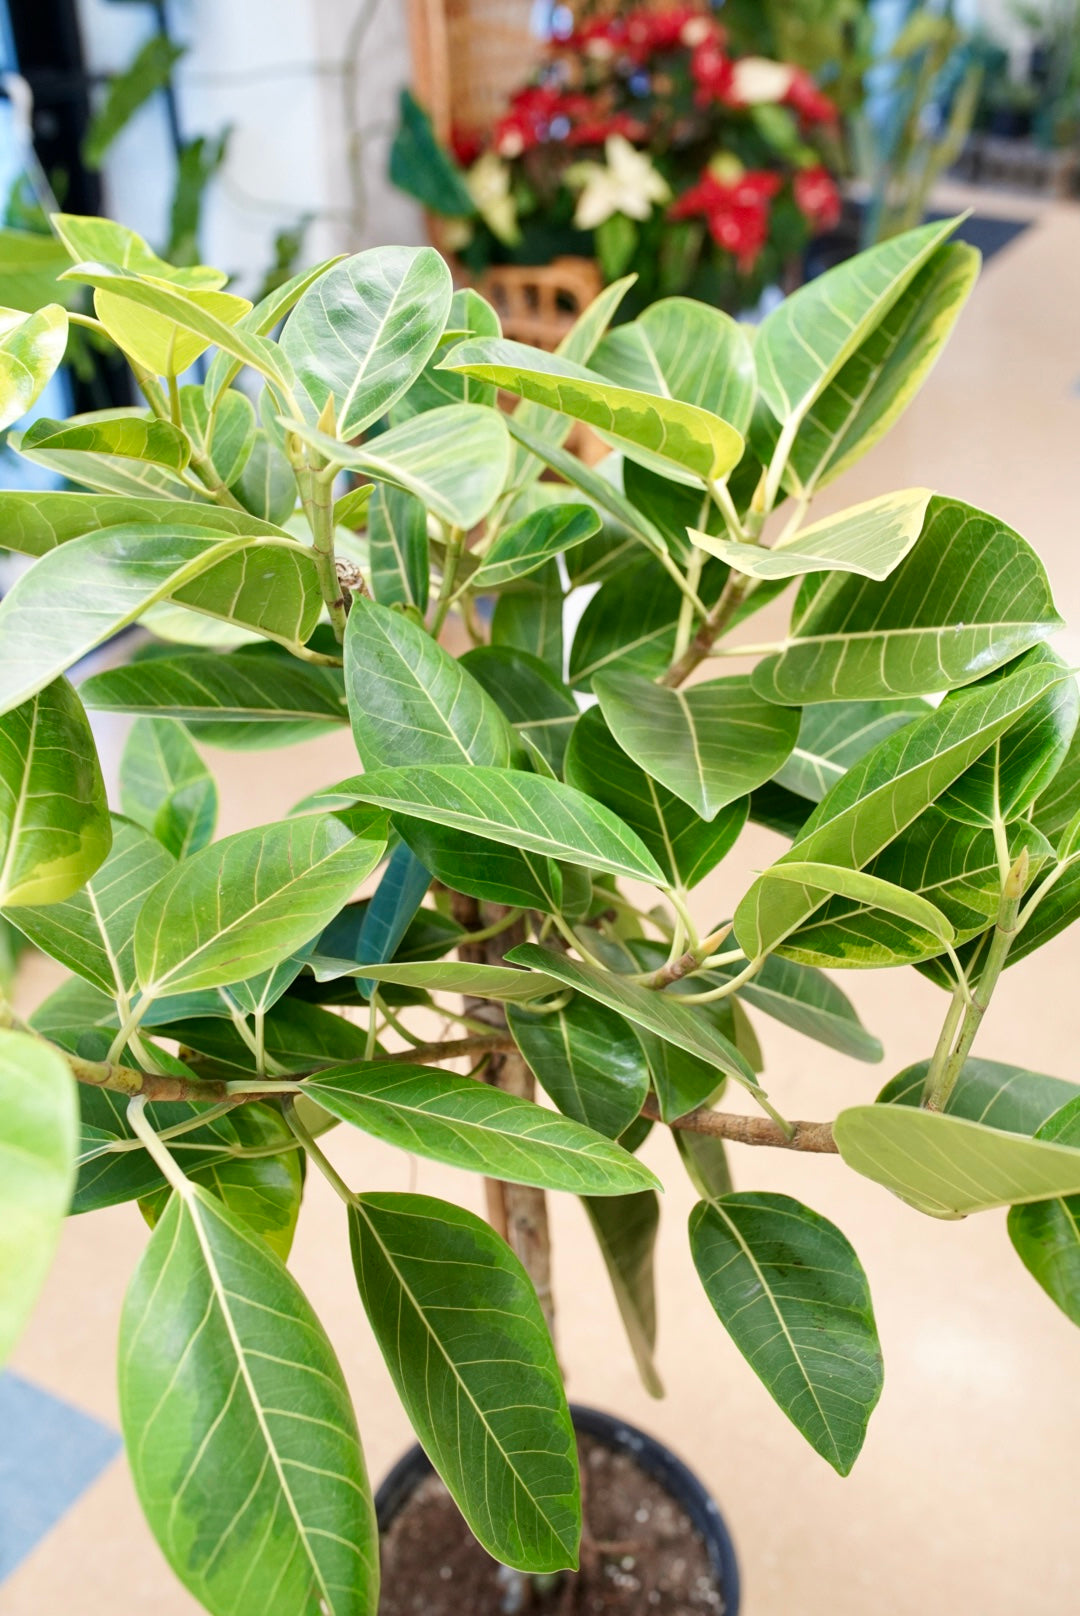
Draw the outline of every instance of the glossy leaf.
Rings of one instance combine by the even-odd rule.
[[[961,502],[934,496],[919,540],[884,583],[843,574],[816,574],[805,581],[796,600],[785,650],[759,664],[753,675],[755,689],[774,701],[799,703],[836,700],[892,698],[928,694],[966,684],[1014,658],[1061,627],[1042,564],[1023,539],[1000,521]]]
[[[834,480],[884,436],[907,407],[929,375],[977,278],[980,256],[975,248],[960,242],[938,246],[885,315],[826,386],[804,417],[788,460],[785,481],[793,492],[808,494]]]
[[[446,1202],[410,1194],[368,1194],[357,1197],[349,1212],[353,1261],[361,1299],[411,1423],[479,1542],[501,1563],[540,1574],[576,1565],[581,1505],[574,1437],[555,1356],[533,1288],[516,1256],[480,1218]]]
[[[681,1004],[676,996],[648,989],[610,972],[529,943],[519,945],[505,955],[509,963],[528,966],[604,1005],[627,1020],[715,1068],[717,1084],[722,1073],[733,1077],[751,1089],[758,1088],[757,1080],[747,1062],[730,1041],[719,1032],[708,1017],[693,1007]]]
[[[498,704],[519,735],[535,745],[556,775],[561,776],[567,745],[579,715],[579,708],[571,693],[545,662],[528,652],[509,645],[492,644],[473,648],[458,661]]]
[[[559,502],[542,506],[502,529],[489,549],[483,554],[480,564],[469,580],[471,590],[478,593],[502,587],[537,570],[553,557],[583,542],[600,529],[600,519],[593,507],[584,504]]]
[[[309,287],[341,258],[337,255],[299,272],[271,290],[247,313],[237,321],[237,328],[263,337],[271,335]],[[205,389],[209,406],[213,409],[242,368],[243,363],[224,351],[215,355],[208,368]]]
[[[254,408],[245,393],[232,389],[223,392],[212,413],[203,387],[189,386],[180,390],[181,414],[184,430],[192,444],[209,462],[220,483],[228,487],[235,483],[243,472],[256,441],[256,422]]]
[[[41,394],[63,359],[68,337],[68,319],[66,311],[60,304],[52,303],[29,315],[17,310],[0,308],[0,431],[4,431],[24,415]]]
[[[690,1241],[695,1264],[710,1302],[737,1346],[781,1408],[820,1455],[842,1475],[849,1473],[862,1446],[867,1425],[882,1390],[883,1365],[866,1277],[851,1245],[833,1224],[790,1196],[760,1193],[735,1193],[699,1203],[690,1216]]]
[[[1080,1195],[1046,1200],[1012,1208],[1008,1216],[1008,1229],[1014,1248],[1027,1269],[1056,1304],[1074,1324],[1080,1323]],[[1043,1123],[1034,1137],[1075,1147],[1080,1141],[1080,1108],[1078,1095]]]
[[[799,530],[785,543],[766,548],[714,536],[695,530],[690,533],[694,544],[741,572],[755,578],[789,578],[807,573],[844,572],[882,581],[896,568],[919,538],[932,492],[925,489],[909,489],[900,493],[883,496],[849,508]]]
[[[1080,729],[1074,733],[1067,753],[1057,771],[1038,796],[1031,813],[1032,821],[1066,857],[1072,849],[1061,848],[1061,837],[1070,830],[1080,805]]]
[[[654,1254],[659,1222],[659,1199],[652,1190],[628,1196],[582,1199],[597,1240],[644,1389],[657,1398],[665,1395],[653,1358],[656,1341],[656,1305],[654,1275]]]
[[[663,873],[639,838],[607,809],[570,786],[516,770],[476,765],[449,765],[384,768],[351,779],[338,789],[351,791],[356,799],[399,813],[416,816],[492,841],[600,870],[663,884]]]
[[[382,964],[393,959],[431,883],[432,875],[405,844],[399,844],[391,854],[377,888],[365,910],[363,920],[356,937],[354,955],[358,963]],[[319,951],[324,954],[333,952],[330,938],[325,931],[318,941]],[[369,998],[374,978],[359,982],[362,990]]]
[[[443,363],[444,368],[468,374],[591,425],[629,454],[677,478],[712,480],[725,478],[741,457],[744,440],[735,428],[708,410],[678,400],[618,386],[569,359],[503,339],[481,339],[459,345]]]
[[[608,671],[593,681],[603,715],[616,742],[643,770],[709,822],[722,809],[771,777],[790,753],[799,731],[797,712],[776,706],[755,695],[748,676],[731,676],[694,685],[685,690],[673,690],[629,673]]]
[[[753,355],[746,327],[721,310],[687,297],[670,297],[651,304],[637,319],[608,331],[593,356],[592,368],[621,387],[671,398],[706,409],[745,434],[749,425],[756,386]]]
[[[513,590],[502,593],[496,601],[491,621],[491,644],[522,650],[546,664],[558,679],[562,677],[564,661],[563,621],[564,617],[564,596],[557,560],[549,561]]]
[[[453,288],[447,264],[434,249],[382,246],[354,255],[326,270],[301,296],[287,321],[280,343],[310,407],[310,420],[317,420],[328,401],[332,403],[338,436],[345,441],[355,438],[381,417],[418,377],[436,347],[450,311]]]
[[[803,708],[796,746],[774,777],[777,784],[813,802],[818,802],[852,765],[895,730],[926,714],[928,705],[918,697],[897,701],[854,702],[813,704]]]
[[[152,889],[141,908],[135,927],[135,962],[142,990],[156,997],[244,980],[279,963],[319,931],[378,863],[385,846],[386,826],[382,816],[350,816],[355,829],[333,814],[297,817],[227,837],[186,860]]]
[[[179,859],[204,847],[212,838],[217,815],[217,789],[213,779],[182,725],[166,719],[147,717],[137,719],[128,734],[120,764],[120,798],[123,811],[131,819],[149,829],[169,852]]]
[[[24,1326],[52,1260],[74,1185],[77,1115],[75,1084],[62,1055],[31,1035],[0,1029],[0,1308],[0,1364],[6,1360]]]
[[[0,710],[6,711],[32,695],[161,598],[183,598],[198,609],[292,640],[308,637],[317,620],[320,597],[307,594],[315,575],[310,554],[295,543],[241,535],[224,538],[192,526],[159,529],[151,525],[134,524],[85,535],[47,554],[17,580],[0,605],[0,629],[7,653],[5,670],[0,676]]]
[[[576,994],[564,1007],[550,1014],[532,1014],[527,1008],[509,1007],[506,1022],[522,1055],[542,1087],[562,1113],[615,1140],[639,1114],[649,1089],[649,1068],[639,1040],[624,1019],[598,1003]]]
[[[598,706],[580,715],[566,751],[566,782],[606,805],[636,832],[671,882],[692,889],[730,851],[746,821],[747,799],[736,799],[707,822],[677,796],[640,769],[616,743]]]
[[[503,1180],[589,1195],[621,1194],[658,1186],[654,1175],[627,1152],[591,1128],[465,1075],[403,1062],[364,1062],[329,1070],[307,1081],[304,1090],[330,1113],[388,1143],[426,1157]]]
[[[346,682],[354,739],[366,770],[406,764],[480,764],[506,767],[514,756],[516,744],[512,729],[497,705],[467,671],[422,628],[401,613],[361,598],[350,611],[345,644]]]
[[[13,911],[12,919],[34,944],[109,996],[124,1003],[138,988],[133,952],[135,926],[141,910],[153,888],[173,871],[176,860],[147,828],[117,816],[112,820],[112,845],[108,857],[82,887],[63,901],[42,907],[26,906]]]
[[[500,1000],[527,1000],[556,992],[558,984],[535,972],[524,972],[510,967],[455,960],[359,963],[316,953],[309,963],[318,980],[331,980],[339,976],[364,974],[376,982],[396,983],[433,992],[441,991]]]
[[[134,231],[116,221],[101,217],[54,213],[50,218],[50,223],[73,261],[91,260],[135,271],[158,279],[171,281],[180,287],[214,290],[226,285],[227,276],[224,272],[206,265],[175,266],[158,257]]]
[[[128,494],[0,489],[0,521],[3,525],[5,547],[27,555],[40,556],[64,543],[102,529],[141,523],[188,525],[194,520],[210,534],[260,534],[281,538],[282,532],[242,511],[214,505],[199,505],[196,512],[188,499],[152,497],[142,490],[139,494]]]
[[[550,912],[567,908],[563,867],[550,858],[505,843],[501,844],[421,819],[395,814],[394,825],[404,841],[436,879],[456,890],[489,902]]]
[[[883,1053],[881,1042],[863,1026],[855,1008],[841,989],[819,970],[774,955],[766,959],[759,972],[738,990],[738,997],[746,1003],[799,1032],[847,1056],[869,1062],[879,1062]],[[705,972],[709,979],[722,980],[740,967]]]
[[[230,491],[243,507],[256,517],[267,522],[283,523],[293,514],[297,501],[297,487],[294,474],[288,461],[271,437],[265,431],[259,430],[242,471]]]
[[[941,944],[951,944],[955,939],[955,929],[940,909],[922,896],[867,872],[818,863],[795,860],[775,865],[764,873],[763,880],[789,881],[804,890],[808,896],[816,892],[824,892],[850,899],[866,908],[895,915],[929,934]]]
[[[1056,1113],[1080,1095],[1080,1087],[1064,1080],[1001,1062],[969,1057],[963,1064],[944,1108],[947,1113],[1000,1130],[1032,1137]],[[886,1084],[877,1098],[880,1105],[920,1105],[930,1062],[923,1060],[901,1071]]]
[[[787,298],[761,323],[753,349],[761,394],[778,423],[799,422],[841,369],[895,305],[920,269],[956,228],[956,219],[922,226],[880,243],[809,282]]]
[[[312,428],[296,428],[299,435],[331,463],[400,488],[418,498],[432,513],[453,526],[468,530],[488,514],[503,488],[509,461],[509,440],[503,419],[498,412],[475,404],[459,404],[428,411],[395,426],[363,446],[349,447]]]
[[[400,397],[389,412],[392,424],[428,410],[455,403],[467,402],[491,405],[496,401],[496,390],[486,384],[439,369],[447,341],[456,342],[459,338],[450,336],[451,332],[488,337],[501,335],[501,326],[498,314],[491,304],[472,287],[463,287],[454,292],[443,336],[421,372],[405,394]]]
[[[263,1240],[199,1185],[171,1197],[129,1287],[121,1320],[119,1385],[121,1421],[138,1499],[163,1552],[182,1583],[214,1616],[255,1616],[275,1601],[287,1608],[343,1616],[369,1616],[377,1601],[378,1561],[374,1512],[349,1395],[333,1349],[301,1290]]]
[[[195,727],[194,733],[216,745],[274,744],[278,735],[289,740],[301,732],[319,734],[348,721],[340,680],[326,669],[302,665],[292,660],[272,660],[266,656],[188,653],[135,662],[91,676],[79,690],[89,710],[141,714],[149,720],[180,720]]]
[[[377,485],[368,510],[368,538],[374,598],[382,604],[412,606],[422,613],[427,609],[429,591],[430,567],[426,511],[422,503],[413,495],[386,484]]]
[[[986,687],[975,689],[891,735],[873,749],[828,792],[803,827],[790,852],[781,861],[832,863],[855,869],[866,866],[1060,677],[1049,667],[1033,667]],[[735,911],[735,936],[749,959],[774,948],[818,906],[793,886],[759,876]]]
[[[58,679],[0,718],[0,906],[55,903],[69,897],[94,873],[108,853],[111,837],[105,790],[93,736],[78,697],[66,680]]]
[[[841,1112],[834,1125],[835,1141],[846,1164],[932,1216],[951,1218],[993,1208],[1080,1194],[1080,1150],[1060,1143],[1008,1133],[957,1116],[900,1105],[857,1106]]]

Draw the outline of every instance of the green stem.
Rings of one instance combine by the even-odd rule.
[[[332,472],[317,472],[306,465],[297,471],[297,480],[302,502],[313,540],[312,552],[320,588],[335,636],[340,644],[344,639],[346,620],[346,605],[337,573],[334,548]]]
[[[446,535],[445,555],[441,582],[430,632],[437,639],[443,627],[454,597],[454,591],[458,566],[464,550],[465,534],[462,528],[450,526]]]
[[[359,1197],[350,1189],[323,1152],[310,1132],[300,1121],[296,1113],[294,1101],[290,1099],[285,1101],[282,1109],[286,1122],[309,1156],[345,1204],[351,1206],[359,1205]]]
[[[693,630],[694,616],[694,605],[689,595],[683,595],[681,601],[673,656],[676,660],[682,656],[687,648]],[[705,553],[694,545],[687,560],[686,577],[688,586],[696,595],[699,588]]]
[[[679,1002],[683,1004],[702,1004],[714,1002],[728,996],[757,974],[764,962],[766,956],[761,956],[749,962],[744,969],[719,987],[708,991],[693,994],[679,995]]]
[[[958,983],[953,994],[926,1077],[923,1091],[922,1104],[929,1109],[942,1109],[938,1100],[948,1059],[953,1047],[965,1008],[965,998]]]
[[[165,1147],[145,1116],[146,1099],[140,1095],[130,1099],[127,1110],[127,1119],[132,1131],[141,1141],[171,1187],[183,1196],[191,1193],[191,1186],[176,1161]]]

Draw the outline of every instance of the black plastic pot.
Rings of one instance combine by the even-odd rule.
[[[740,1603],[739,1574],[733,1543],[718,1507],[698,1477],[663,1444],[630,1424],[600,1411],[577,1405],[570,1405],[575,1430],[612,1449],[625,1452],[679,1504],[704,1541],[725,1605],[725,1616],[737,1616]],[[433,1465],[419,1444],[408,1450],[389,1472],[376,1493],[375,1504],[379,1531],[385,1532],[418,1485],[433,1472]]]

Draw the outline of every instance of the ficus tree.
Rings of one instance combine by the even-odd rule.
[[[481,1544],[508,1566],[537,1576],[575,1565],[581,1511],[572,1429],[553,1344],[544,1192],[579,1195],[596,1233],[642,1378],[655,1393],[653,1258],[661,1186],[635,1152],[652,1126],[670,1128],[698,1195],[688,1240],[709,1302],[776,1402],[828,1464],[849,1471],[882,1387],[882,1361],[867,1280],[846,1235],[810,1206],[753,1188],[753,1150],[730,1178],[724,1142],[830,1153],[923,1213],[948,1218],[1006,1205],[1017,1253],[1061,1309],[1080,1321],[1080,1085],[991,1061],[973,1045],[997,979],[1080,913],[1078,686],[1048,641],[1060,624],[1042,564],[1023,538],[993,515],[912,487],[818,518],[812,500],[888,430],[925,380],[975,279],[978,255],[936,222],[880,245],[802,288],[752,332],[712,308],[673,298],[613,326],[625,282],[607,289],[551,355],[502,339],[495,311],[427,249],[382,248],[318,266],[252,308],[207,267],[173,269],[117,224],[60,215],[54,223],[96,311],[5,316],[0,346],[5,425],[24,413],[62,358],[69,318],[116,342],[143,391],[141,407],[28,426],[16,447],[71,487],[0,494],[2,543],[32,560],[0,605],[0,903],[10,924],[72,973],[23,1023],[9,1010],[0,1040],[0,1345],[13,1344],[67,1215],[136,1200],[152,1231],[124,1304],[118,1353],[121,1415],[138,1497],[174,1571],[211,1613],[375,1611],[376,1530],[357,1426],[334,1348],[286,1264],[308,1166],[338,1191],[360,1299],[412,1424]],[[883,1050],[825,968],[916,968],[942,988],[941,1026],[926,1027],[926,1059],[836,1118],[795,1122],[765,1068],[752,1017],[774,1018],[845,1055],[875,1063]],[[309,791],[286,819],[214,840],[216,791],[205,748],[275,749],[336,727],[355,739],[357,771]],[[488,1179],[490,1222],[441,1200],[344,1183],[328,1158],[340,1126]],[[706,911],[699,885],[737,845],[749,817],[790,840],[727,917]],[[790,588],[790,628],[745,674],[723,672],[731,631]],[[111,813],[86,713],[133,715]],[[70,683],[80,658],[132,622],[149,630],[127,663]],[[591,468],[564,447],[573,422],[591,426],[611,452]]]

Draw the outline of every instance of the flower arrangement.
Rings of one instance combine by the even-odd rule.
[[[767,282],[782,279],[813,233],[833,227],[840,216],[840,197],[833,175],[839,159],[838,110],[803,68],[757,56],[733,54],[723,25],[701,1],[656,11],[644,5],[592,18],[553,38],[535,75],[512,95],[504,115],[490,129],[453,128],[444,161],[456,171],[437,189],[409,183],[415,168],[396,151],[392,177],[450,219],[445,241],[478,273],[496,261],[543,262],[567,250],[594,257],[610,282],[632,265],[639,271],[638,302],[685,291],[722,306],[746,306]]]

